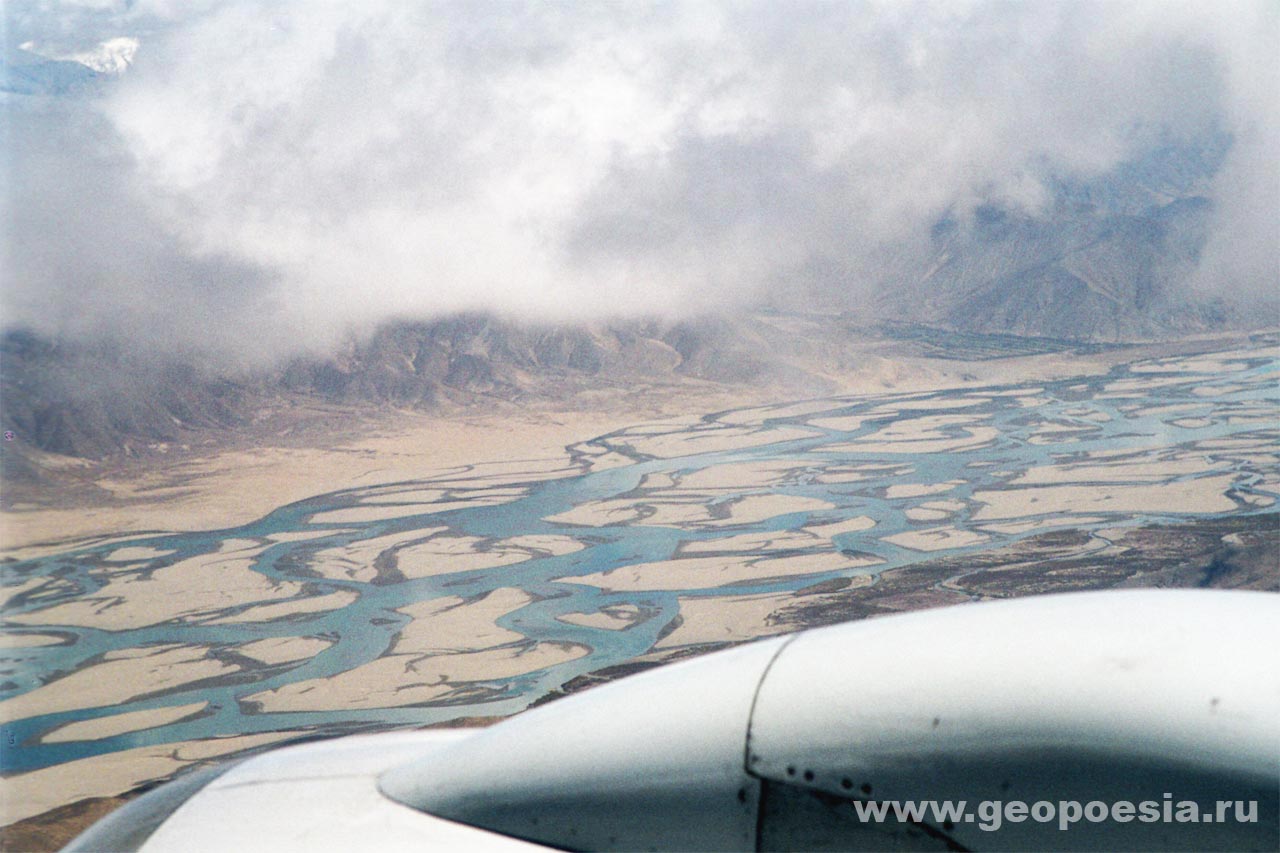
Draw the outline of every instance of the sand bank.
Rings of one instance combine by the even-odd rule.
[[[449,528],[442,526],[430,526],[352,541],[347,544],[316,550],[308,561],[307,568],[323,577],[336,580],[351,580],[367,583],[377,578],[378,570],[374,564],[385,554],[394,553],[397,549],[426,539]]]
[[[606,630],[623,630],[632,626],[643,620],[646,611],[635,605],[629,604],[603,606],[599,611],[591,613],[581,612],[568,613],[557,616],[557,620],[571,625]]]
[[[804,531],[788,531],[784,530],[742,534],[714,539],[690,540],[682,543],[679,548],[680,554],[696,554],[773,551],[782,550],[806,550],[825,545],[825,539]]]
[[[819,418],[808,421],[808,425],[837,431],[850,432],[860,429],[864,423],[870,420],[870,415],[850,415]]]
[[[432,503],[420,503],[360,506],[326,511],[315,514],[310,520],[314,523],[361,524],[371,522],[410,517],[420,515],[432,515],[462,509],[498,505],[516,500],[520,495],[512,496],[479,496],[471,498],[439,501]]]
[[[413,619],[398,633],[388,654],[330,677],[309,679],[251,695],[242,700],[246,707],[268,712],[382,708],[421,704],[442,700],[472,683],[513,677],[583,657],[591,650],[580,644],[557,642],[536,642],[495,623],[499,618],[527,606],[534,599],[526,592],[512,588],[502,588],[472,600],[451,596],[423,601],[398,609]]]
[[[974,492],[973,499],[984,504],[973,517],[975,521],[1018,518],[1035,515],[1061,515],[1102,513],[1139,513],[1206,514],[1230,511],[1237,505],[1225,494],[1235,481],[1235,473],[1167,483],[1137,486],[1112,485],[1100,486],[1051,486]]]
[[[907,518],[914,521],[936,521],[945,519],[965,509],[967,505],[965,502],[957,500],[939,500],[925,502],[916,507],[909,508],[904,512]]]
[[[10,630],[0,631],[0,649],[12,649],[41,647],[60,644],[65,642],[65,638],[54,635],[31,633],[15,632]]]
[[[833,504],[814,498],[776,494],[758,494],[732,498],[712,504],[714,496],[692,492],[685,494],[677,489],[663,494],[680,495],[672,498],[614,499],[585,503],[565,512],[546,517],[548,521],[583,526],[637,525],[675,527],[689,526],[712,527],[748,524],[791,513],[820,511],[834,508]]]
[[[1008,482],[1012,486],[1094,482],[1101,483],[1163,482],[1175,477],[1204,473],[1224,469],[1224,465],[1199,455],[1182,455],[1174,458],[1153,458],[1149,456],[1102,465],[1064,464],[1029,468],[1024,473]]]
[[[986,396],[961,396],[963,397],[940,398],[926,397],[926,398],[889,403],[871,410],[868,414],[875,416],[891,415],[903,412],[922,410],[943,410],[965,408],[991,403],[991,398]]]
[[[869,516],[862,515],[847,519],[831,521],[811,521],[804,528],[820,535],[829,538],[849,533],[863,531],[876,526],[877,522]]]
[[[234,737],[189,741],[144,747],[76,760],[0,780],[0,824],[9,824],[67,804],[90,798],[118,796],[149,782],[166,778],[193,763],[297,737],[305,732],[284,731]]]
[[[174,551],[161,549],[145,546],[126,546],[115,550],[103,559],[109,562],[131,562],[148,560],[173,554]]]
[[[318,595],[308,595],[272,604],[251,606],[238,613],[205,620],[200,620],[202,624],[215,625],[273,621],[299,614],[322,612],[341,608],[357,600],[359,596],[355,591],[339,590],[331,593]]]
[[[794,460],[768,460],[755,462],[741,462],[710,466],[684,475],[680,479],[680,488],[697,490],[748,489],[764,488],[775,485],[784,479],[790,473],[805,468],[805,463]]]
[[[773,579],[856,569],[880,563],[878,557],[851,557],[835,552],[819,552],[792,556],[769,557],[719,556],[693,557],[625,566],[606,572],[558,578],[557,582],[584,584],[611,591],[640,591],[706,589]]]
[[[917,551],[932,551],[965,547],[987,541],[989,537],[981,533],[944,526],[920,530],[915,530],[884,537],[884,541]]]
[[[885,496],[891,499],[917,497],[948,492],[963,484],[962,480],[952,480],[941,483],[916,484],[912,483],[890,485],[885,491]]]
[[[109,738],[120,734],[164,726],[196,715],[209,706],[207,701],[182,705],[161,707],[117,714],[71,723],[56,728],[39,738],[42,743],[55,743]]]
[[[833,537],[855,532],[860,532],[874,527],[876,522],[868,516],[858,516],[853,518],[829,522],[811,522],[801,529],[747,533],[714,539],[690,540],[682,543],[679,549],[681,554],[756,552],[791,550],[829,550],[834,547],[831,541]]]
[[[610,441],[628,449],[632,452],[663,459],[704,453],[737,450],[814,437],[815,431],[793,426],[768,427],[755,429],[730,427],[718,424],[704,428],[683,431],[662,435],[636,435],[626,434],[611,438]]]
[[[295,682],[274,690],[252,694],[241,701],[247,709],[257,708],[263,712],[314,711],[402,707],[443,700],[474,682],[515,677],[585,656],[591,649],[579,644],[558,642],[529,642],[522,645],[468,652],[421,657],[405,654],[388,655],[331,677]]]
[[[75,709],[119,705],[141,696],[177,689],[194,682],[239,672],[241,667],[214,659],[208,655],[209,647],[194,645],[168,645],[129,649],[107,653],[100,662],[84,667],[23,694],[0,702],[0,720],[14,720]]]
[[[283,505],[353,486],[399,483],[433,477],[452,478],[456,485],[484,482],[487,478],[524,482],[572,475],[580,469],[569,465],[563,448],[573,442],[634,423],[638,413],[621,408],[611,412],[509,412],[500,417],[466,419],[399,413],[361,432],[358,438],[328,442],[309,448],[272,447],[219,452],[212,455],[158,462],[139,472],[100,474],[93,482],[115,497],[110,503],[74,508],[37,508],[0,514],[0,529],[6,554],[23,559],[68,548],[91,537],[134,531],[191,531],[233,527],[253,521]],[[677,397],[670,405],[689,401]]]
[[[496,619],[529,605],[534,599],[529,593],[513,588],[499,588],[476,599],[468,600],[453,596],[431,599],[397,609],[413,619],[399,634],[390,652],[397,654],[427,654],[476,650],[524,641],[524,635],[495,625]]]
[[[277,665],[311,658],[333,645],[331,641],[314,637],[278,637],[266,638],[239,646],[234,649],[235,653],[252,659],[266,665]]]
[[[707,509],[707,502],[711,496],[691,494],[683,498],[608,499],[580,504],[564,512],[548,516],[545,520],[556,523],[579,526],[596,527],[641,524],[649,526],[676,526],[701,523],[711,519]]]
[[[82,598],[26,613],[7,616],[9,622],[22,625],[65,625],[91,627],[103,630],[124,630],[150,626],[177,619],[192,620],[236,606],[294,598],[302,591],[302,584],[292,581],[276,582],[250,568],[265,546],[249,544],[253,547],[224,549],[216,553],[195,556],[144,575],[115,569],[101,588]]]
[[[720,423],[741,426],[753,426],[762,425],[766,420],[786,418],[801,417],[829,411],[847,406],[854,398],[845,399],[835,397],[769,406],[760,406],[736,410],[719,416],[717,420]]]
[[[405,578],[415,578],[492,568],[519,563],[545,555],[561,555],[579,550],[585,546],[570,537],[554,535],[518,537],[490,542],[477,537],[437,535],[421,543],[405,547],[395,552],[395,567]]]
[[[739,642],[783,632],[788,629],[770,622],[770,616],[795,598],[789,593],[767,593],[763,594],[707,597],[679,596],[680,622],[677,627],[659,641],[653,648],[660,649],[720,642]]]
[[[1101,517],[1079,516],[1072,516],[1060,518],[1038,519],[1023,521],[982,524],[980,529],[998,533],[1018,535],[1046,528],[1072,526],[1084,526],[1103,522],[1105,519]]]

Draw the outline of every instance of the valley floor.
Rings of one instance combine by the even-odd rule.
[[[294,418],[305,423],[305,430],[273,423],[269,430],[250,427],[232,435],[206,435],[198,448],[159,447],[135,457],[96,461],[31,452],[32,461],[44,476],[36,482],[6,482],[0,497],[0,558],[25,559],[91,541],[139,533],[222,529],[246,523],[282,505],[332,491],[422,478],[452,466],[563,458],[568,444],[642,422],[700,415],[725,409],[795,400],[795,391],[784,386],[755,387],[690,381],[678,385],[592,390],[559,405],[535,401],[523,406],[496,401],[491,412],[479,406],[446,417],[402,410],[367,412],[348,407],[318,407]],[[869,368],[856,367],[829,377],[834,395],[934,390],[1000,382],[1036,382],[1101,371],[1138,358],[1222,350],[1246,343],[1248,335],[1237,334],[1123,347],[1086,354],[1057,353],[973,361],[911,357],[868,358]]]
[[[76,642],[67,626],[125,632],[165,624],[274,624],[346,605],[302,592],[232,601],[213,587],[207,602],[185,585],[210,570],[260,581],[254,560],[273,544],[303,540],[311,533],[280,532],[249,540],[222,537],[219,551],[173,556],[126,540],[151,532],[226,531],[313,496],[351,490],[351,500],[305,513],[319,535],[345,525],[384,524],[389,532],[311,550],[296,576],[377,594],[401,584],[574,554],[602,528],[656,526],[689,534],[667,558],[548,579],[602,596],[635,598],[554,616],[564,626],[620,636],[657,617],[659,598],[676,608],[654,640],[628,662],[574,676],[542,702],[642,669],[762,636],[858,618],[990,598],[1125,586],[1207,586],[1276,590],[1280,585],[1280,537],[1274,505],[1280,471],[1270,434],[1278,425],[1274,404],[1247,397],[1259,388],[1227,378],[1263,349],[1242,337],[1118,349],[1078,356],[1051,355],[969,362],[915,358],[844,377],[840,397],[789,404],[785,388],[734,388],[706,384],[602,393],[571,406],[532,405],[445,418],[404,412],[346,417],[332,431],[273,443],[270,435],[229,437],[216,451],[154,456],[129,464],[45,458],[54,487],[4,503],[0,568],[92,547],[94,554],[79,559],[106,607],[58,597],[65,575],[4,577],[7,654]],[[437,597],[398,608],[405,619],[385,654],[343,672],[234,696],[251,714],[383,706],[370,684],[412,706],[450,698],[449,690],[575,660],[592,649],[569,641],[522,645],[517,666],[507,650],[525,639],[496,621],[538,600],[509,581],[478,596]],[[309,734],[304,727],[146,745],[52,764],[0,780],[0,849],[50,849],[135,791],[192,766]],[[335,639],[317,629],[302,637],[269,637],[228,650],[182,643],[108,651],[0,703],[5,724],[89,707],[110,708],[190,684],[226,688],[287,669],[323,651]],[[564,526],[564,535],[468,536],[450,528],[394,530],[396,518],[453,506],[496,507],[528,493],[529,484],[698,454],[714,462],[646,473],[635,491],[582,502],[538,520]],[[989,411],[1009,412],[1026,410],[1026,444],[1058,452],[1051,463],[1010,472],[985,491],[918,471],[903,480],[874,458],[941,457],[985,446],[997,435]],[[731,457],[758,445],[764,430],[772,443],[823,437],[832,462],[808,463],[806,483],[864,489],[868,501],[906,519],[899,533],[881,532],[878,519],[857,515],[837,519],[833,504],[794,493],[795,461]],[[31,738],[43,745],[99,740],[201,718],[208,706],[187,703],[96,716],[43,728]],[[1097,428],[1103,410],[1169,425],[1170,435],[1149,448],[1081,452],[1070,445]],[[1031,386],[1071,377],[1094,377],[1077,410],[1062,396],[1052,403],[1066,417],[1036,419],[1047,402]],[[453,671],[423,679],[436,692],[402,693],[406,666],[447,658]],[[1230,418],[1193,402],[1213,394],[1239,397]],[[1113,523],[1123,515],[1187,514],[1178,524]],[[892,401],[844,415],[851,395],[895,395]],[[763,520],[811,512],[786,530],[758,529]],[[865,535],[883,556],[832,545]],[[1180,441],[1216,424],[1240,436]],[[1125,379],[1098,379],[1114,365],[1140,363]],[[1161,390],[1179,384],[1182,402],[1166,406]],[[883,560],[904,551],[918,554],[908,566]],[[702,416],[734,409],[713,423]]]

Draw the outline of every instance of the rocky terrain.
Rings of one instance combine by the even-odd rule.
[[[969,223],[946,218],[935,225],[924,260],[903,269],[883,298],[882,311],[960,330],[1041,335],[1087,341],[1125,341],[1216,329],[1243,323],[1247,312],[1238,304],[1194,293],[1188,286],[1203,248],[1213,207],[1209,197],[1210,183],[1231,141],[1215,136],[1196,146],[1168,146],[1149,153],[1094,181],[1049,182],[1055,192],[1046,213],[1036,216],[992,204],[979,207]]]
[[[1,473],[9,484],[26,482],[69,467],[51,456],[85,459],[125,459],[230,443],[235,433],[269,435],[275,441],[304,439],[309,427],[329,426],[359,414],[397,408],[448,414],[551,402],[589,404],[593,399],[716,388],[777,388],[783,400],[818,395],[859,383],[876,390],[911,370],[910,361],[947,352],[964,359],[1094,349],[1068,341],[983,335],[958,336],[907,325],[864,326],[844,316],[758,314],[678,323],[639,322],[540,327],[480,316],[387,326],[327,358],[301,358],[276,369],[226,376],[180,360],[141,356],[117,346],[51,342],[27,332],[8,332],[0,341],[0,421],[15,436],[0,455]]]

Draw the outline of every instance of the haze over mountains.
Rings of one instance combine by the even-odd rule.
[[[890,322],[964,333],[1013,334],[1095,344],[1276,324],[1280,72],[1274,63],[1280,14],[1273,4],[975,4],[865,4],[512,8],[463,4],[416,9],[393,3],[282,7],[234,0],[184,6],[11,4],[0,87],[4,123],[3,424],[34,448],[89,457],[243,422],[273,398],[431,407],[572,393],[573,389],[684,377],[730,382],[784,381],[815,393],[865,359]]]
[[[903,317],[966,330],[1055,336],[1081,340],[1131,341],[1239,324],[1250,299],[1224,292],[1218,297],[1192,287],[1209,234],[1213,213],[1211,182],[1231,142],[1211,136],[1198,145],[1162,146],[1096,180],[1055,182],[1051,213],[1037,218],[991,204],[978,209],[968,229],[947,218],[934,225],[926,269],[910,268],[889,293],[888,303]]]

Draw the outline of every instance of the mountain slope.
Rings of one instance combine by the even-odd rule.
[[[1086,341],[1119,341],[1156,338],[1220,328],[1245,320],[1246,309],[1191,292],[1188,286],[1206,239],[1213,206],[1206,194],[1230,141],[1217,137],[1197,146],[1166,147],[1089,182],[1048,182],[1053,195],[1050,211],[1036,215],[990,204],[979,207],[967,222],[948,216],[934,226],[924,262],[897,272],[881,300],[881,313],[968,331],[1040,335]]]

